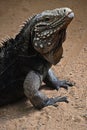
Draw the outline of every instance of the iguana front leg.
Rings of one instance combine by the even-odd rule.
[[[56,77],[51,69],[50,68],[45,79],[44,78],[44,82],[45,82],[47,86],[51,87],[57,90],[61,87],[66,88],[64,89],[68,89],[68,87],[72,87],[74,84],[68,81],[64,80],[61,81]]]
[[[68,104],[67,98],[65,97],[61,97],[49,98],[45,95],[43,94],[45,93],[40,92],[39,89],[41,85],[43,78],[43,76],[38,73],[34,71],[30,71],[26,77],[25,81],[24,82],[24,92],[26,96],[27,96],[30,101],[34,106],[35,107],[39,109],[40,109],[47,106],[52,105],[53,105],[57,102],[67,102]]]

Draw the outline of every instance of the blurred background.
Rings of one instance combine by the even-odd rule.
[[[24,102],[22,102],[12,105],[10,105],[0,108],[0,130],[54,130],[87,130],[87,0],[0,0],[0,43],[4,38],[5,40],[8,36],[13,37],[18,33],[20,29],[20,25],[23,25],[23,22],[31,16],[35,14],[40,13],[44,10],[52,9],[57,8],[64,7],[68,7],[72,9],[75,14],[75,18],[74,19],[69,26],[67,30],[67,36],[66,40],[63,45],[64,49],[64,57],[61,61],[60,63],[55,66],[52,67],[56,74],[60,79],[66,79],[76,83],[76,85],[68,90],[68,91],[63,90],[65,89],[60,89],[58,92],[49,90],[44,92],[50,97],[60,95],[64,96],[64,95],[68,96],[69,100],[69,104],[61,103],[56,107],[52,107],[54,106],[47,107],[40,111],[35,110],[32,106],[33,105],[28,105]]]

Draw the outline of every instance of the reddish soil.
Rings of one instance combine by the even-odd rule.
[[[0,130],[87,130],[87,45],[86,41],[87,25],[87,0],[55,0],[42,0],[44,1],[38,0],[13,0],[15,1],[10,0],[6,1],[4,0],[0,0],[0,40],[5,39],[8,35],[12,37],[20,30],[19,25],[21,25],[23,21],[32,15],[43,11],[44,10],[48,9],[52,9],[60,7],[69,7],[73,10],[75,14],[75,18],[70,25],[67,31],[67,38],[64,44],[64,57],[61,61],[60,63],[55,66],[53,66],[53,69],[60,79],[66,79],[76,83],[76,85],[67,91],[63,89],[61,89],[57,92],[56,90],[43,90],[49,97],[53,96],[62,95],[60,96],[67,95],[69,100],[69,104],[63,103],[56,104],[59,106],[50,106],[43,109],[39,111],[33,108],[33,106],[29,103],[24,102],[26,101],[21,101],[12,105],[5,106],[1,108],[0,109]]]

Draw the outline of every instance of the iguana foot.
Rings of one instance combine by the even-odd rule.
[[[44,80],[44,81],[48,87],[50,87],[57,90],[62,87],[63,88],[68,89],[68,87],[70,87],[74,86],[75,83],[72,83],[68,81],[64,80],[62,80],[62,81],[57,78],[51,69],[50,68],[45,79]]]
[[[68,90],[68,87],[71,87],[75,85],[76,84],[69,81],[65,80],[59,80],[54,83],[55,85],[55,89],[58,90],[59,88],[63,88]]]
[[[65,97],[61,97],[60,96],[53,98],[48,98],[50,99],[46,102],[44,108],[46,106],[55,105],[55,103],[60,102],[64,102],[68,103],[69,101],[68,102],[67,97],[63,96]]]
[[[58,97],[60,96],[53,98],[48,98],[47,100],[43,100],[40,104],[36,105],[35,108],[40,109],[41,109],[48,106],[54,105],[58,102],[62,102],[69,103],[69,100],[68,102],[67,97],[63,96],[65,97]]]

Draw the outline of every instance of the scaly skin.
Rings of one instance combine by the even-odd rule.
[[[39,91],[39,89],[43,81],[47,84],[46,85],[51,87],[57,90],[61,87],[63,87],[67,89],[68,87],[73,85],[72,83],[65,81],[59,81],[50,68],[51,68],[52,64],[56,65],[60,60],[62,56],[63,51],[62,44],[65,40],[66,34],[66,30],[68,25],[72,20],[74,16],[74,14],[71,9],[67,8],[59,8],[52,10],[48,10],[34,16],[26,22],[26,23],[20,32],[16,35],[14,39],[13,38],[9,39],[0,45],[0,97],[0,105],[3,105],[17,100],[25,96],[27,97],[36,108],[40,109],[49,105],[53,105],[57,102],[68,102],[66,97],[61,97],[49,98],[45,95]]]

